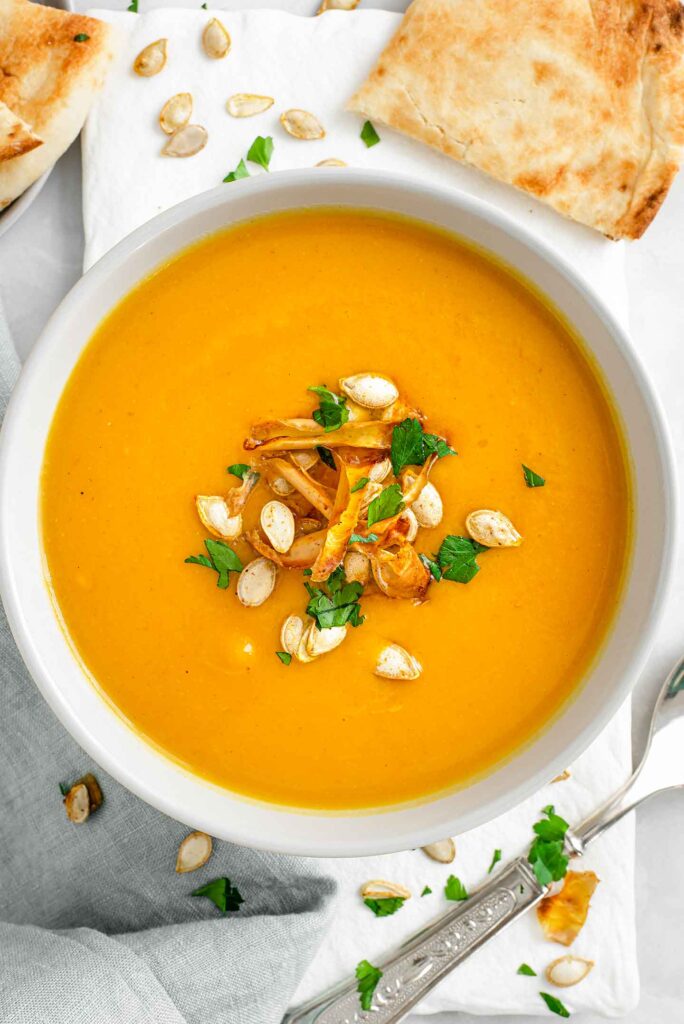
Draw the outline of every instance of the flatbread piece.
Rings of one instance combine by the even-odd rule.
[[[374,70],[347,106],[376,122],[390,126],[494,177],[533,194],[563,214],[615,238],[639,238],[655,216],[678,169],[684,146],[684,15],[680,0],[414,0]]]
[[[95,19],[62,11],[21,0],[0,0],[0,152],[3,138],[3,108],[13,116],[36,141],[22,153],[0,160],[0,208],[18,196],[53,164],[79,133],[93,99],[101,85],[112,54],[113,36],[110,26]]]

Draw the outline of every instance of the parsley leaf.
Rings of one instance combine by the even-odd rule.
[[[476,561],[476,555],[485,550],[485,546],[481,545],[477,542],[465,537],[454,535],[448,535],[444,540],[437,555],[437,559],[443,578],[465,584],[474,578],[480,568]]]
[[[422,891],[420,895],[423,897],[427,895],[432,894],[432,889],[428,886],[426,885]]]
[[[494,852],[491,862],[487,871],[488,874],[490,874],[494,868],[497,863],[502,860],[502,850],[497,847]]]
[[[421,553],[419,556],[420,559],[431,574],[434,580],[438,582],[442,580],[442,572],[440,567],[437,562],[431,559],[426,555]]]
[[[378,540],[378,534],[370,533],[365,537],[361,535],[356,533],[352,533],[350,537],[349,543],[360,543],[365,544],[376,543]]]
[[[268,171],[270,162],[274,149],[274,145],[272,137],[265,137],[257,136],[247,152],[247,160],[258,164]]]
[[[319,407],[312,414],[315,421],[327,432],[338,429],[349,420],[349,411],[346,405],[346,399],[332,392],[326,386],[312,386],[307,389],[318,395],[319,399]]]
[[[89,40],[90,36],[85,33],[78,33],[72,38],[76,42],[84,42]]]
[[[226,183],[249,177],[249,172],[246,166],[244,159],[241,159],[235,170],[231,171],[224,177],[223,182]]]
[[[381,141],[379,136],[371,122],[367,120],[362,127],[360,134],[361,139],[363,140],[367,148],[370,148]]]
[[[240,572],[243,567],[240,559],[233,549],[222,540],[206,539],[205,544],[209,557],[202,554],[195,556],[191,556],[185,559],[185,563],[198,564],[215,570],[218,575],[217,586],[222,589],[226,589],[229,584],[229,572]]]
[[[331,628],[349,623],[353,626],[360,626],[364,621],[359,603],[359,599],[363,592],[363,585],[357,582],[347,583],[341,566],[326,581],[328,592],[319,587],[314,587],[308,583],[304,584],[310,599],[305,612],[315,619],[319,629]]]
[[[393,428],[390,454],[394,474],[398,475],[403,467],[409,465],[423,465],[430,454],[437,454],[439,458],[457,454],[449,446],[444,439],[432,434],[425,433],[420,420],[413,418],[407,418]]]
[[[131,0],[131,1],[127,8],[127,11],[135,13],[138,13],[138,0]]]
[[[517,970],[517,974],[519,975],[536,977],[537,973],[526,963],[522,963]]]
[[[447,899],[454,901],[463,901],[468,899],[468,894],[466,889],[460,879],[452,874],[447,880],[444,891]]]
[[[522,468],[526,485],[531,488],[541,487],[545,485],[545,478],[544,478],[523,464],[522,463]]]
[[[228,877],[220,877],[198,888],[191,893],[192,897],[204,896],[211,900],[219,910],[225,913],[229,911],[238,911],[244,900],[237,887],[233,885]]]
[[[532,864],[535,875],[541,885],[547,885],[564,877],[567,871],[569,859],[564,850],[564,838],[568,828],[568,824],[563,818],[556,814],[553,805],[548,805],[543,812],[548,817],[546,821],[542,820],[536,823],[533,827],[536,837],[531,846],[528,855],[528,861]]]
[[[67,783],[61,782],[57,785],[59,785],[59,789],[62,796],[67,796],[70,791],[70,787]]]
[[[357,988],[359,993],[361,1008],[366,1011],[370,1009],[372,1002],[374,992],[383,974],[381,970],[371,964],[366,960],[361,960],[356,968]]]
[[[369,528],[376,523],[394,515],[402,510],[404,507],[403,495],[399,484],[394,483],[382,490],[380,494],[369,503],[367,513],[367,522]]]
[[[355,493],[362,489],[369,481],[370,477],[362,477],[357,482],[351,489],[350,493]]]
[[[405,899],[401,897],[389,897],[387,898],[374,899],[368,898],[364,899],[365,905],[378,917],[390,916],[397,912],[405,904]]]
[[[317,446],[316,450],[322,462],[331,469],[335,470],[336,466],[333,455],[329,449],[322,446]]]
[[[275,651],[276,655],[285,666],[289,666],[292,660],[292,656],[289,652],[279,651]]]
[[[550,994],[541,991],[539,994],[544,1001],[551,1012],[556,1014],[561,1017],[566,1018],[570,1018],[570,1013],[561,1001],[556,997]]]
[[[246,464],[233,464],[227,467],[227,472],[235,476],[240,479],[244,479],[245,474],[250,471],[250,466]]]

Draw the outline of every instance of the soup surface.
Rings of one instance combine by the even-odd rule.
[[[625,462],[609,403],[578,345],[553,312],[508,273],[448,236],[399,218],[332,209],[273,216],[240,225],[183,252],[131,292],[99,327],[71,376],[55,416],[43,467],[42,502],[44,545],[52,587],[71,640],[98,686],[134,728],[187,768],[235,791],[283,804],[334,809],[397,804],[463,783],[499,763],[541,730],[573,692],[603,639],[617,602],[627,547],[629,497]],[[195,494],[222,494],[240,482],[226,473],[228,464],[250,461],[241,444],[256,420],[310,415],[318,400],[306,388],[367,370],[386,374],[428,418],[424,429],[446,436],[459,455],[440,459],[430,475],[445,505],[441,525],[419,532],[416,549],[432,556],[447,534],[465,535],[464,518],[475,509],[501,509],[524,536],[521,546],[479,553],[480,572],[468,583],[433,582],[422,605],[370,593],[360,599],[365,620],[337,649],[308,664],[283,664],[276,656],[282,619],[307,607],[301,569],[280,570],[274,594],[259,608],[246,608],[236,599],[234,575],[227,590],[216,587],[216,573],[183,560],[201,551],[207,535],[195,511]],[[402,644],[423,665],[420,677],[409,682],[380,678],[372,672],[379,649],[390,640]],[[262,479],[255,511],[246,511],[245,526],[254,526],[268,491]],[[544,487],[526,487],[522,463],[546,478]],[[255,555],[243,539],[233,545],[245,563]]]

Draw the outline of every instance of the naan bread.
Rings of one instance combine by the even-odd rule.
[[[35,135],[28,124],[12,112],[4,103],[0,102],[0,162],[17,157],[41,145],[42,140]]]
[[[79,133],[96,92],[100,88],[111,57],[111,27],[94,19],[19,0],[0,0],[0,103],[25,124],[25,129],[43,144],[0,162],[0,208],[18,196],[53,164]],[[74,38],[80,35],[89,37],[79,42]]]
[[[452,157],[532,194],[564,214],[615,238],[638,238],[655,216],[678,169],[684,145],[684,18],[679,0],[415,0],[371,75],[349,103],[349,108],[433,146]]]

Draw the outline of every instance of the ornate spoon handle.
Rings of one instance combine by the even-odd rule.
[[[396,954],[379,964],[383,975],[374,993],[370,1009],[366,1011],[361,1008],[355,981],[345,983],[322,996],[290,1012],[284,1019],[284,1024],[398,1024],[439,980],[465,959],[495,933],[501,930],[540,900],[547,890],[540,885],[526,861],[521,858],[513,863],[469,898],[442,916],[407,942]]]

